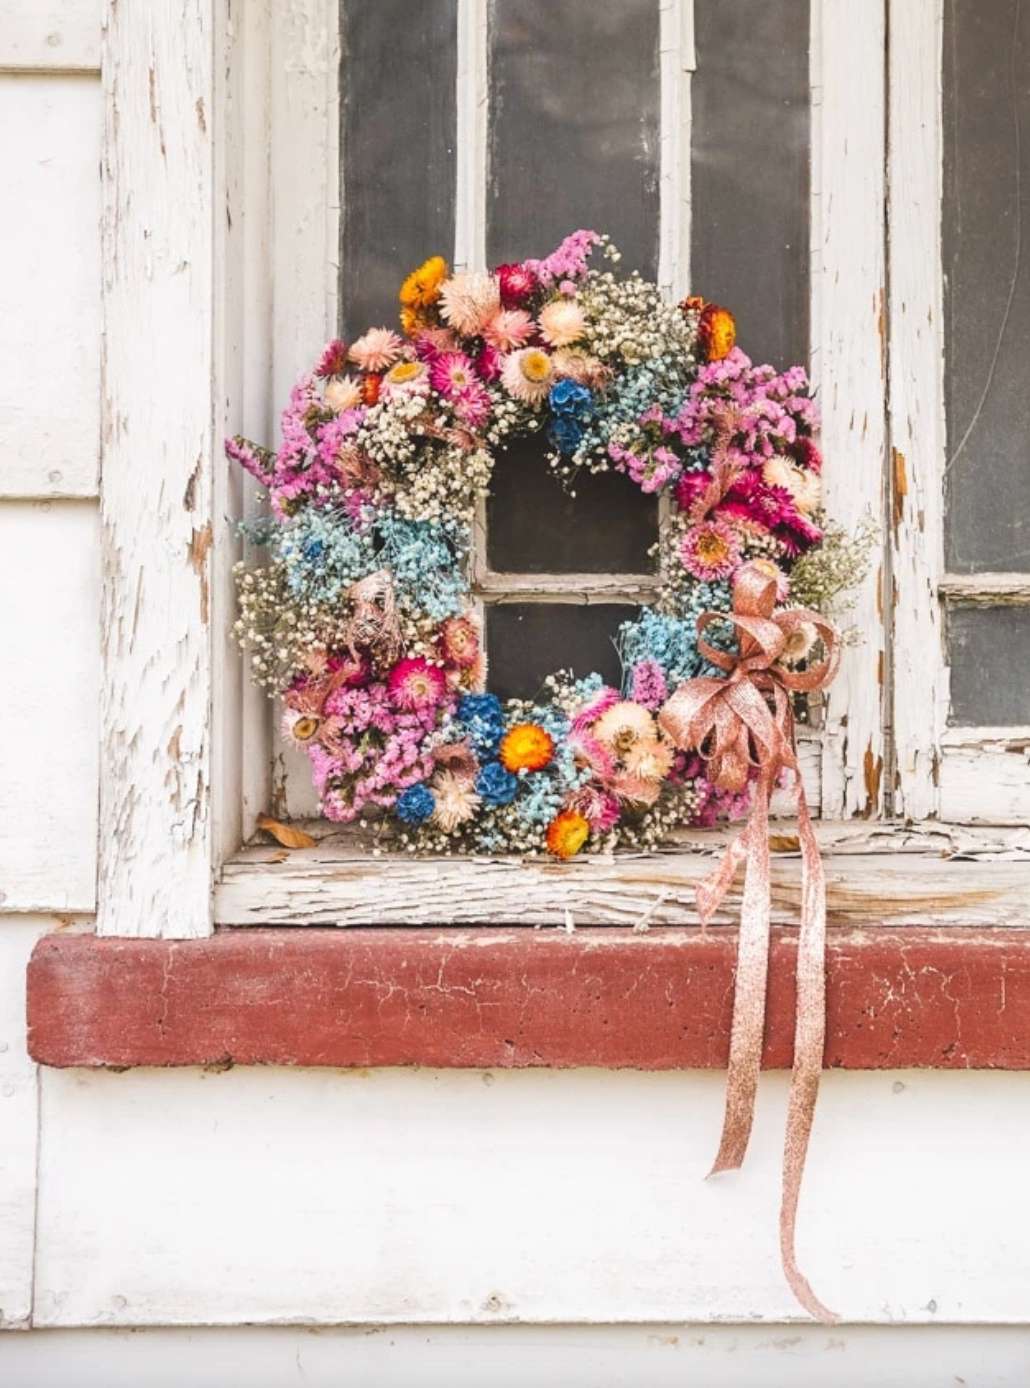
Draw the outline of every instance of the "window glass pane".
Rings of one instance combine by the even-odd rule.
[[[619,626],[634,616],[638,609],[626,604],[588,604],[503,603],[486,608],[486,625],[489,654],[489,688],[501,697],[532,697],[542,691],[544,678],[560,669],[571,669],[580,677],[595,671],[616,687],[621,682],[621,666],[613,641]]]
[[[453,255],[454,235],[456,116],[456,0],[342,0],[343,64],[341,130],[343,180],[342,273],[342,332],[354,336],[368,326],[396,326],[398,285],[407,271],[431,254]]]
[[[608,473],[594,475],[584,472],[577,481],[575,498],[563,488],[546,463],[542,441],[537,434],[517,441],[497,459],[487,511],[487,552],[490,569],[500,572],[564,573],[577,572],[652,573],[656,564],[648,552],[656,537],[657,504],[622,474]]]
[[[491,8],[490,115],[490,164],[487,197],[487,260],[491,264],[545,254],[569,232],[582,227],[609,232],[624,254],[623,267],[655,278],[658,242],[659,0],[495,0]]]
[[[659,226],[658,171],[659,151],[658,0],[493,0],[490,30],[490,160],[487,196],[487,258],[490,265],[548,253],[569,232],[582,227],[608,232],[624,254],[620,269],[656,278]],[[545,440],[539,436],[525,440],[498,462],[494,497],[489,506],[489,563],[497,570],[537,572],[647,571],[647,550],[655,538],[656,505],[621,478],[583,476],[575,502],[564,496],[544,464]]]
[[[944,44],[944,179],[942,225],[945,284],[946,398],[948,437],[946,560],[950,572],[1007,571],[1030,572],[1030,6],[1015,0],[946,0]]]
[[[810,159],[809,0],[694,0],[697,68],[692,81],[692,291],[730,307],[737,317],[739,342],[753,360],[781,366],[807,361],[809,344],[809,164]]]
[[[970,726],[1005,726],[1030,724],[1030,608],[1014,606],[987,608],[951,608],[948,617],[949,648],[951,665],[951,723]]]

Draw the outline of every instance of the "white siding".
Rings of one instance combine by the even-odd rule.
[[[722,1109],[724,1077],[716,1072],[313,1072],[252,1068],[220,1073],[44,1073],[35,1323],[45,1326],[275,1322],[337,1323],[783,1321],[803,1319],[779,1271],[776,1219],[786,1074],[763,1079],[751,1149],[743,1172],[706,1183]],[[800,1210],[800,1261],[820,1296],[849,1322],[1027,1323],[1030,1276],[1030,1200],[1026,1194],[1025,1153],[1030,1143],[1030,1074],[852,1073],[833,1071],[825,1077]]]

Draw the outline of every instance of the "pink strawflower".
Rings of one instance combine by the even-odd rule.
[[[352,344],[349,354],[350,359],[363,371],[378,373],[390,367],[400,356],[404,341],[395,333],[384,327],[370,329],[360,338]]]
[[[454,401],[454,411],[457,417],[470,429],[477,432],[483,429],[489,420],[492,407],[492,403],[489,393],[481,382],[475,381],[460,392]]]
[[[673,493],[679,510],[685,512],[689,510],[705,491],[712,482],[712,476],[708,469],[697,471],[683,472],[677,481]]]
[[[314,372],[315,376],[323,379],[341,374],[345,368],[347,357],[347,346],[341,338],[333,338],[325,347]]]
[[[688,572],[701,581],[710,581],[730,577],[741,561],[741,546],[739,534],[723,520],[709,520],[690,528],[684,535],[679,552],[681,561]]]
[[[572,793],[566,801],[566,808],[576,811],[586,818],[593,832],[597,834],[603,834],[615,827],[621,816],[621,807],[617,798],[609,792],[593,784],[589,784]]]
[[[416,356],[419,360],[430,362],[442,352],[460,350],[460,344],[456,336],[450,329],[441,327],[423,329],[416,337],[413,344]]]
[[[495,272],[498,280],[502,305],[507,308],[516,308],[524,306],[532,297],[538,287],[536,276],[526,265],[518,263],[510,263],[499,266]]]
[[[577,764],[588,767],[594,775],[603,781],[607,781],[615,773],[615,759],[611,750],[607,747],[587,729],[572,727],[567,736],[567,746]]]
[[[440,771],[446,771],[465,784],[472,786],[480,767],[479,759],[467,738],[457,742],[439,744],[433,748],[432,755],[435,768]]]
[[[439,354],[430,364],[430,378],[433,388],[450,400],[458,399],[461,393],[477,382],[474,365],[471,359],[466,353],[459,351],[450,351]]]
[[[398,662],[391,670],[387,678],[387,687],[391,703],[399,709],[413,711],[429,709],[440,703],[446,692],[446,682],[442,670],[422,657],[408,657]]]
[[[616,689],[605,685],[593,698],[586,703],[574,717],[571,724],[571,731],[576,732],[590,730],[597,721],[599,717],[622,700],[622,694]]]
[[[483,327],[482,334],[486,342],[502,353],[509,352],[525,345],[532,337],[535,330],[533,321],[529,313],[522,309],[510,309],[500,308]]]
[[[499,380],[503,366],[503,355],[487,342],[480,350],[475,359],[475,367],[477,373],[484,382],[493,382]]]
[[[480,650],[479,634],[476,623],[466,616],[453,616],[446,619],[441,626],[438,638],[441,655],[447,663],[463,668],[471,667],[475,662]]]

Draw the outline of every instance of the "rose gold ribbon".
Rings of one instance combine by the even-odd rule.
[[[711,1174],[741,1167],[751,1133],[763,1042],[771,903],[768,817],[771,792],[782,770],[792,772],[797,800],[798,833],[802,862],[802,892],[796,968],[797,996],[793,1064],[787,1115],[780,1222],[781,1259],[786,1278],[799,1302],[817,1319],[831,1323],[837,1317],[818,1300],[796,1262],[795,1239],[798,1200],[822,1068],[825,1028],[825,880],[796,757],[790,693],[814,691],[830,683],[839,662],[840,640],[837,630],[817,613],[802,608],[776,612],[776,580],[765,563],[751,562],[739,570],[734,583],[732,613],[704,612],[697,618],[698,649],[705,659],[726,672],[726,678],[700,677],[681,684],[660,711],[659,724],[678,747],[697,750],[706,761],[708,778],[719,788],[740,792],[754,775],[753,807],[747,827],[730,845],[717,867],[697,888],[698,907],[703,929],[721,904],[741,863],[746,861],[723,1131]],[[805,672],[791,672],[780,663],[790,636],[809,623],[820,634],[825,657]],[[730,623],[738,633],[738,652],[729,655],[703,640],[703,632],[715,622]]]

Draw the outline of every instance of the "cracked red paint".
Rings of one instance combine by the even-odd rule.
[[[38,942],[28,970],[29,1051],[36,1060],[53,1066],[229,1065],[504,1067],[721,1068],[726,1062],[731,1011],[735,931],[585,929],[571,934],[517,929],[222,930],[209,940],[183,942],[52,935]],[[919,1067],[1030,1069],[1030,931],[896,928],[830,930],[826,1066],[859,1069]],[[790,1064],[793,1025],[795,932],[774,929],[764,1065],[778,1069]]]

